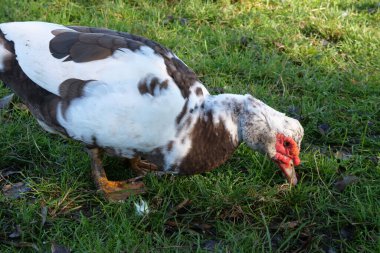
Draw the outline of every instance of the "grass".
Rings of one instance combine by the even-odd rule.
[[[0,169],[21,172],[0,178],[0,187],[23,181],[31,190],[17,199],[11,199],[0,193],[0,252],[34,252],[36,247],[43,252],[49,251],[52,245],[58,244],[77,252],[205,252],[215,250],[219,252],[380,252],[380,163],[380,33],[378,27],[380,20],[380,7],[377,1],[294,1],[175,1],[98,1],[94,0],[62,1],[21,1],[1,0],[0,22],[20,20],[42,20],[66,24],[98,26],[135,33],[155,40],[170,48],[194,70],[212,93],[250,93],[277,109],[300,119],[305,131],[301,157],[302,165],[297,169],[301,179],[297,187],[289,189],[280,185],[285,181],[271,161],[242,145],[227,163],[211,173],[189,177],[174,177],[158,178],[148,175],[145,182],[149,190],[142,198],[148,202],[151,212],[143,216],[136,215],[133,203],[140,197],[133,198],[123,203],[108,203],[97,193],[90,176],[89,159],[81,144],[43,132],[19,100],[13,100],[13,106],[0,112]],[[357,177],[359,181],[348,186],[340,193],[334,183],[344,176]],[[130,175],[115,160],[107,159],[116,177]],[[0,96],[10,94],[9,90],[0,87]],[[185,206],[174,208],[182,202]]]

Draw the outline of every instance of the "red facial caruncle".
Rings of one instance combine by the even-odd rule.
[[[294,166],[298,166],[300,163],[299,152],[300,154],[299,148],[297,144],[293,138],[286,136],[282,134],[277,134],[276,137],[276,147],[275,145],[276,152],[275,156],[272,158],[277,164],[285,175],[289,183],[293,185],[297,185],[297,179],[295,171]]]

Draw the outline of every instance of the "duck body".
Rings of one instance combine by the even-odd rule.
[[[21,98],[44,129],[82,142],[89,148],[93,175],[96,183],[107,196],[113,192],[129,190],[139,192],[142,185],[107,181],[100,155],[104,153],[131,160],[137,170],[146,165],[138,160],[141,156],[150,162],[147,170],[157,170],[170,173],[189,175],[212,170],[226,161],[242,141],[251,148],[267,155],[278,165],[290,183],[297,184],[294,166],[299,164],[299,150],[303,134],[303,129],[299,122],[277,111],[250,95],[239,95],[229,94],[211,95],[193,72],[172,52],[154,41],[132,34],[99,28],[70,26],[41,22],[14,22],[0,24],[0,79]],[[130,193],[109,197],[117,200],[127,198]]]
[[[3,58],[3,69],[0,73],[1,79],[22,98],[43,128],[49,132],[58,133],[80,141],[86,145],[99,147],[113,155],[128,158],[141,156],[155,163],[162,170],[190,174],[209,170],[223,163],[238,145],[237,128],[231,126],[231,118],[226,115],[222,105],[223,100],[211,95],[191,70],[169,50],[145,38],[109,30],[85,27],[66,27],[61,25],[41,22],[17,22],[0,24],[0,45],[7,54]],[[242,101],[244,96],[232,95],[227,100]],[[210,151],[215,155],[210,158]]]

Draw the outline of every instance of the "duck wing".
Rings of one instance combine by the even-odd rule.
[[[28,106],[44,128],[53,132],[57,131],[89,144],[95,142],[99,146],[131,150],[135,148],[144,151],[163,145],[175,136],[178,122],[178,118],[191,94],[195,94],[199,97],[199,90],[207,92],[190,69],[170,51],[157,43],[139,36],[102,29],[83,27],[68,27],[56,24],[41,22],[15,22],[0,24],[1,37],[8,43],[7,47],[14,55],[15,63],[12,70],[5,73],[0,73],[0,77],[27,102]],[[127,148],[125,142],[129,143]]]
[[[41,22],[14,22],[1,24],[0,28],[6,39],[13,42],[17,56],[18,62],[22,69],[31,80],[52,93],[59,95],[59,85],[69,78],[73,78],[85,80],[100,80],[110,83],[120,82],[126,80],[136,83],[148,75],[153,75],[161,79],[171,79],[180,91],[184,99],[190,95],[190,89],[198,80],[194,72],[189,68],[169,50],[155,42],[139,36],[105,29],[85,27],[68,27],[56,24]]]

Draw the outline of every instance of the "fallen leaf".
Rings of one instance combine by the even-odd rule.
[[[35,243],[25,242],[18,242],[12,241],[0,240],[0,243],[6,244],[12,246],[12,247],[23,248],[32,248],[38,252],[39,252],[39,249]]]
[[[173,15],[168,15],[163,21],[163,23],[164,25],[174,22],[174,18],[175,19]]]
[[[299,221],[291,221],[283,223],[279,224],[273,225],[270,227],[273,229],[281,229],[285,230],[292,229],[296,228],[299,224]]]
[[[207,240],[201,244],[201,249],[202,249],[209,252],[224,252],[223,248],[222,250],[222,245],[221,241],[217,240]]]
[[[318,125],[318,129],[321,134],[323,135],[327,135],[328,131],[329,133],[330,128],[329,124],[325,123],[321,123],[323,124]]]
[[[372,162],[376,165],[379,163],[380,159],[380,157],[374,156],[373,156],[369,158],[371,161]]]
[[[9,169],[4,169],[0,171],[0,177],[9,177],[11,175],[21,173],[21,171]]]
[[[355,176],[349,175],[348,176],[344,176],[341,180],[338,180],[338,181],[334,183],[334,185],[339,192],[343,192],[345,188],[349,185],[350,185],[359,181],[359,178]]]
[[[13,93],[11,94],[6,96],[0,99],[0,109],[6,109],[8,107],[11,102],[14,95]]]
[[[351,79],[351,83],[355,85],[356,83],[357,85],[358,81],[354,79]]]
[[[213,226],[209,224],[203,223],[194,222],[186,225],[173,220],[169,220],[165,222],[165,225],[170,227],[170,230],[179,229],[183,230],[185,228],[190,229],[195,232],[197,232],[203,234],[207,234],[215,236],[216,232]]]
[[[24,111],[28,111],[29,110],[27,106],[25,104],[21,103],[17,103],[14,107],[19,110]]]
[[[347,168],[341,165],[339,165],[337,170],[337,174],[341,175],[341,174],[345,173],[347,169],[345,169]]]
[[[247,47],[249,43],[250,41],[251,43],[252,39],[248,37],[244,36],[243,35],[240,39],[240,45],[243,47]]]
[[[334,253],[338,252],[334,249],[336,248],[334,248],[330,246],[331,247],[329,247],[326,249],[325,250],[326,253]]]
[[[313,238],[313,237],[310,232],[311,231],[306,230],[306,232],[301,232],[299,237],[300,243],[301,241],[301,246],[299,248],[296,252],[310,252],[310,248],[312,244]]]
[[[283,183],[285,184],[277,185],[277,190],[280,192],[284,192],[289,190],[290,188],[291,190],[291,187],[289,183]]]
[[[168,212],[169,217],[170,216],[177,212],[181,209],[190,204],[191,204],[191,200],[190,200],[186,198],[187,199],[185,199],[180,203],[173,208],[173,209]]]
[[[337,151],[334,155],[336,159],[341,160],[343,161],[348,160],[352,157],[352,154],[349,153],[344,151]]]
[[[180,18],[179,21],[182,26],[184,26],[188,24],[188,19],[186,18]]]
[[[51,253],[70,253],[71,251],[69,249],[62,245],[56,244],[54,241],[51,246]]]
[[[8,237],[12,239],[15,239],[20,237],[22,233],[20,225],[16,225],[15,231],[12,232]]]
[[[274,42],[274,44],[277,48],[279,51],[285,51],[285,47],[282,43],[278,42]]]
[[[224,220],[225,219],[231,220],[235,221],[244,219],[245,213],[241,206],[237,205],[235,205],[230,208],[225,209],[220,213],[219,217]]]
[[[348,240],[353,240],[355,236],[355,226],[351,224],[349,224],[345,226],[340,230],[340,234],[343,239]]]
[[[371,14],[375,14],[376,13],[378,9],[376,8],[368,8],[368,13]]]
[[[44,207],[41,207],[41,216],[42,218],[41,223],[41,227],[43,227],[46,222],[48,212],[48,208],[46,206],[42,206]]]
[[[177,228],[181,225],[175,221],[169,220],[165,222],[165,225],[172,227],[173,227]]]
[[[349,12],[347,11],[343,11],[341,16],[343,17],[343,18],[348,16],[349,14]]]
[[[307,25],[305,21],[301,21],[299,24],[300,29],[304,29]]]
[[[202,234],[216,235],[216,232],[213,226],[209,224],[203,223],[193,222],[189,224],[189,226],[191,229],[196,231]]]
[[[321,44],[323,47],[327,47],[330,43],[330,42],[324,39],[321,40]]]
[[[282,233],[273,233],[275,234],[271,237],[271,241],[272,247],[277,248],[281,245],[281,241],[282,243],[284,239],[283,238]],[[269,228],[273,229],[274,226],[273,225]]]
[[[23,193],[25,193],[31,191],[31,187],[30,189],[24,182],[17,182],[19,183],[5,185],[2,190],[4,195],[9,198],[13,199],[17,199],[21,197]]]

